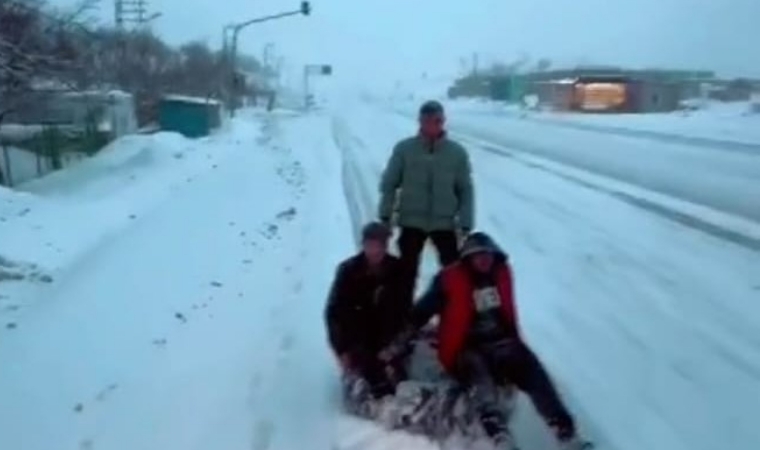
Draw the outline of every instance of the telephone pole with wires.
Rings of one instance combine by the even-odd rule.
[[[114,0],[115,12],[115,22],[117,29],[122,30],[126,27],[126,24],[134,24],[139,28],[141,28],[154,19],[160,16],[161,13],[148,14],[148,0]]]

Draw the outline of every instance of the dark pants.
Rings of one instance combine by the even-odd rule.
[[[401,259],[405,269],[407,290],[413,298],[419,267],[421,254],[428,238],[430,238],[437,251],[440,265],[444,267],[457,261],[459,257],[459,248],[457,235],[454,230],[438,230],[427,233],[422,229],[403,227],[397,242],[399,249]]]
[[[500,433],[507,433],[507,421],[497,402],[497,385],[506,382],[512,383],[528,395],[539,413],[550,426],[557,427],[570,434],[574,433],[574,422],[561,400],[547,373],[534,353],[523,343],[511,340],[509,344],[488,352],[466,350],[460,355],[456,369],[458,381],[469,389],[472,401],[481,418],[485,431],[492,437]]]
[[[381,398],[387,395],[391,395],[395,393],[395,389],[396,379],[389,374],[388,367],[377,357],[377,353],[364,349],[357,349],[349,353],[353,369],[366,381],[369,386],[372,396],[377,399]]]

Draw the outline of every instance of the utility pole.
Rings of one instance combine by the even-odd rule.
[[[114,0],[115,12],[115,21],[117,29],[124,30],[126,23],[132,23],[141,28],[151,21],[160,16],[162,13],[154,13],[148,16],[148,0]]]
[[[231,97],[229,106],[231,115],[234,116],[235,110],[237,106],[237,92],[238,86],[237,79],[237,57],[238,37],[240,32],[247,27],[251,25],[296,15],[301,15],[308,16],[311,12],[311,6],[309,1],[301,1],[300,9],[256,18],[246,21],[234,24],[229,24],[225,26],[223,31],[225,43],[228,29],[232,31],[232,40],[229,46],[229,63],[231,74],[230,81],[231,87]]]

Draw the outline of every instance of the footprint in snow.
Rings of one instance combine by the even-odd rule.
[[[216,281],[212,281],[210,284],[211,286],[219,288],[223,286],[224,285],[220,282]]]
[[[278,232],[279,228],[276,224],[268,224],[264,230],[260,232],[264,237],[271,240],[272,239],[276,237]]]
[[[86,439],[79,442],[79,449],[82,450],[90,450],[94,449],[94,442],[90,439]]]
[[[187,318],[181,313],[180,312],[176,312],[174,316],[175,316],[176,319],[182,321],[180,322],[185,323],[187,322]]]
[[[286,334],[281,338],[279,347],[281,351],[286,352],[292,349],[294,345],[295,341],[294,337],[290,334]]]
[[[267,450],[270,448],[275,429],[275,427],[269,419],[258,420],[253,431],[253,440],[251,450]]]
[[[288,221],[293,220],[297,213],[295,206],[281,212],[276,215],[276,218],[280,220],[284,220]]]
[[[112,393],[118,388],[118,384],[114,383],[112,383],[98,393],[95,398],[96,401],[101,402],[105,401],[108,397]]]

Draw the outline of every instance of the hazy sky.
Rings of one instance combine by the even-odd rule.
[[[276,53],[287,58],[292,71],[306,62],[334,64],[338,80],[388,85],[394,79],[418,77],[424,70],[433,75],[458,73],[463,56],[471,61],[473,52],[479,53],[481,64],[486,65],[495,59],[513,60],[525,53],[534,59],[547,56],[559,65],[574,65],[581,62],[619,64],[639,67],[652,66],[714,69],[728,75],[760,76],[760,0],[314,0],[312,17],[297,16],[251,27],[242,33],[240,45],[243,50],[260,56],[266,42],[274,42]],[[298,8],[299,0],[148,0],[151,10],[163,12],[152,28],[173,44],[195,39],[206,40],[214,46],[220,45],[222,26],[227,23]],[[104,20],[113,21],[113,0],[103,0],[101,15]],[[55,4],[69,4],[76,0],[50,0]]]

